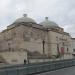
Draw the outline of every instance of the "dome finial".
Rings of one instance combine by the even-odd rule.
[[[48,20],[48,17],[45,17],[45,20]]]
[[[23,14],[24,17],[27,17],[27,14]]]

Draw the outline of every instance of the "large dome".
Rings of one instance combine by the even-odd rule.
[[[25,15],[23,17],[16,20],[15,23],[27,22],[36,23],[33,19],[28,17],[27,14],[23,14]]]
[[[56,22],[50,21],[49,22],[48,17],[45,17],[45,21],[41,22],[40,25],[42,25],[46,28],[58,28],[59,27],[58,24],[54,23]]]

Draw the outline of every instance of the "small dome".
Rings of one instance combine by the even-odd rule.
[[[59,27],[55,22],[51,21],[48,20],[48,17],[45,17],[45,21],[41,22],[40,24],[44,26],[46,28],[58,28]]]
[[[36,23],[33,19],[28,17],[27,14],[24,14],[23,17],[16,20],[15,23],[25,22],[29,22]]]

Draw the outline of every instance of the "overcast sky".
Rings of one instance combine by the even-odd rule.
[[[23,14],[25,13],[29,14],[27,15],[32,18],[38,23],[42,21],[43,21],[45,16],[48,16],[51,21],[55,21],[59,26],[64,28],[65,30],[66,31],[70,33],[74,38],[75,36],[75,0],[1,0],[0,3],[0,31],[6,28],[6,26],[7,26],[13,23],[17,18],[22,17]]]

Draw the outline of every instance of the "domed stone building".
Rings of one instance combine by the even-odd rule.
[[[55,29],[60,27],[54,22],[49,20],[48,17],[45,17],[45,21],[41,22],[40,24],[44,26],[44,27],[49,29],[50,28],[55,28]]]
[[[39,24],[44,25],[42,26],[48,30],[47,35],[48,33],[48,40],[49,44],[48,42],[49,46],[49,50],[48,51],[50,56],[51,53],[51,56],[58,57],[62,57],[64,59],[72,58],[72,54],[73,50],[72,52],[72,46],[71,42],[72,42],[70,34],[66,32],[64,32],[64,29],[58,26],[59,25],[54,22],[49,20],[47,16],[45,19],[46,20],[42,22]]]
[[[24,14],[23,17],[16,20],[15,23],[27,22],[30,23],[28,22],[35,23],[36,23],[33,19],[28,17],[27,14]]]
[[[36,21],[31,18],[28,17],[25,13],[23,17],[18,19],[13,23],[11,25],[7,26],[7,29],[1,32],[0,35],[0,55],[3,60],[4,61],[0,60],[0,62],[3,62],[11,64],[17,64],[24,63],[24,59],[25,60],[28,62],[26,63],[31,62],[35,62],[39,61],[37,62],[47,61],[54,58],[61,59],[59,58],[63,59],[61,58],[67,59],[72,58],[71,41],[71,35],[70,37],[69,33],[64,32],[63,28],[59,27],[55,22],[49,20],[47,16],[45,19],[46,20],[42,22],[38,24],[37,25]]]

